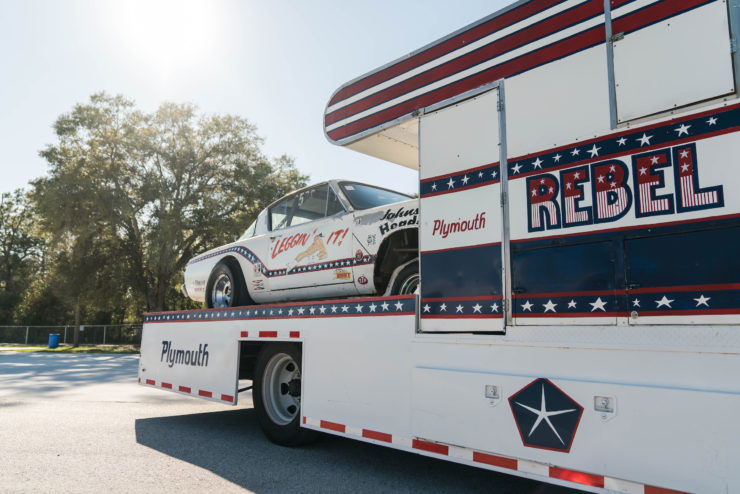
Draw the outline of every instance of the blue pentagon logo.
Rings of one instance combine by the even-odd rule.
[[[583,408],[548,379],[540,378],[532,382],[510,397],[509,403],[524,446],[569,453],[570,449],[583,412]]]

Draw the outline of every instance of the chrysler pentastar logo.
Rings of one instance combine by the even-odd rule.
[[[532,382],[510,397],[509,403],[524,446],[565,452],[569,452],[583,411],[581,406],[551,382],[546,379],[541,378]]]

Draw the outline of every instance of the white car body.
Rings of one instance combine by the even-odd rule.
[[[344,297],[375,294],[379,290],[375,283],[374,270],[379,250],[384,240],[401,231],[413,231],[415,240],[418,226],[418,198],[367,209],[355,209],[341,187],[367,185],[354,182],[333,180],[314,185],[289,194],[272,204],[258,215],[253,235],[211,250],[192,259],[187,265],[184,276],[184,293],[194,300],[205,303],[211,274],[217,264],[226,260],[237,261],[241,269],[249,297],[256,303],[261,303],[334,297]],[[341,203],[341,211],[323,218],[284,228],[271,228],[271,210],[286,200],[328,185]],[[413,260],[418,257],[418,253],[412,253]]]

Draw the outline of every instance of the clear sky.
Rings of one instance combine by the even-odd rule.
[[[0,192],[10,191],[45,173],[46,165],[37,152],[54,139],[52,125],[57,117],[101,90],[133,99],[142,110],[151,111],[164,101],[195,103],[203,113],[238,114],[255,123],[266,141],[263,149],[270,157],[286,153],[296,158],[297,167],[315,182],[331,178],[355,179],[408,192],[417,192],[417,172],[330,144],[324,137],[322,125],[323,110],[332,92],[344,83],[502,8],[511,0],[426,0],[422,1],[360,0],[341,1],[323,0],[173,0],[0,0]]]

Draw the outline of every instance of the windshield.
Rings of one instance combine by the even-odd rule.
[[[253,237],[254,236],[256,225],[257,220],[256,220],[252,222],[252,223],[241,236],[238,240],[242,240]]]
[[[364,184],[349,182],[341,182],[339,185],[352,206],[357,210],[368,209],[380,206],[408,200],[412,198],[410,196],[389,190],[376,187]]]

